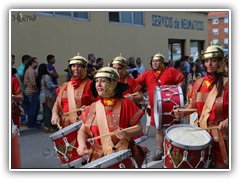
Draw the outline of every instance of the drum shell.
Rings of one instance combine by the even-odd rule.
[[[197,127],[190,125],[185,125],[181,124],[179,125],[174,125],[166,130],[166,135],[164,141],[164,160],[163,165],[164,163],[164,168],[208,168],[211,154],[211,145],[212,141],[210,136],[207,131],[203,130],[207,137],[208,137],[209,141],[204,144],[197,146],[191,146],[178,143],[180,142],[173,141],[169,138],[168,133],[171,129],[181,127],[189,127],[195,129],[197,129]],[[179,163],[183,160],[184,151],[187,150],[188,155],[187,156],[187,161],[190,163],[184,162],[178,167]],[[205,163],[201,162],[199,163],[201,157],[202,149],[204,152],[204,158],[203,158]],[[177,166],[174,166],[174,162],[175,164]],[[171,156],[168,154],[169,152]]]
[[[19,144],[18,131],[17,126],[12,124],[12,134],[11,149],[11,168],[15,169],[16,168],[21,168],[20,150]]]
[[[103,157],[89,163],[84,166],[80,167],[83,168],[112,168],[116,169],[120,168],[119,165],[121,163],[123,163],[126,169],[127,168],[132,168],[134,167],[132,161],[132,159],[130,157],[132,156],[131,151],[130,149],[126,149],[128,150],[124,150],[111,154],[107,155]]]
[[[79,129],[81,125],[81,122],[78,122],[66,127],[51,135],[50,136],[50,137],[54,144],[54,146],[57,151],[57,154],[60,161],[63,167],[68,166],[73,166],[81,164],[82,160],[82,156],[79,156],[77,152],[78,145],[77,138],[77,134]],[[65,140],[73,147],[68,147],[67,152],[66,149],[67,145],[66,144]],[[67,158],[66,160],[63,155],[60,153],[66,154]],[[61,153],[58,152],[59,150]]]
[[[182,89],[180,86],[176,85],[165,85],[161,86],[156,86],[154,92],[154,115],[155,125],[157,129],[167,128],[171,125],[176,124],[181,124],[185,123],[185,118],[181,119],[175,118],[173,113],[172,110],[176,107],[184,107],[184,99]]]

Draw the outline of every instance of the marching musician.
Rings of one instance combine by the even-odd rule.
[[[141,91],[140,91],[142,87],[137,83],[133,77],[128,74],[127,69],[127,60],[123,57],[121,55],[116,57],[111,61],[110,66],[116,70],[119,74],[120,76],[120,80],[118,80],[122,83],[126,83],[129,85],[129,89],[123,92],[123,94],[124,96],[129,98],[134,102],[138,104],[143,101],[143,95]]]
[[[197,108],[197,111],[200,116],[194,123],[195,125],[208,130],[213,140],[212,161],[212,168],[228,168],[228,122],[229,124],[228,115],[228,105],[229,101],[228,96],[229,90],[228,83],[228,79],[221,70],[219,72],[224,55],[223,49],[216,45],[210,45],[204,52],[201,56],[201,60],[206,70],[206,74],[205,77],[198,79],[194,84],[192,90],[192,102],[185,109]],[[185,116],[190,114],[190,112],[179,112],[179,109],[173,111],[176,116],[181,118]]]
[[[127,90],[129,86],[127,84],[119,82],[119,76],[118,72],[114,69],[110,67],[104,67],[99,70],[95,74],[91,88],[91,90],[95,98],[99,95],[100,99],[93,103],[82,113],[81,118],[83,123],[80,129],[79,129],[77,138],[79,146],[77,150],[78,154],[82,156],[88,153],[88,161],[90,162],[97,159],[115,152],[124,150],[128,149],[131,138],[142,134],[142,127],[140,121],[143,114],[144,114],[142,110],[138,108],[134,102],[128,98],[123,98],[123,92]],[[86,142],[90,138],[97,137],[104,134],[108,134],[110,132],[115,132],[115,134],[111,136],[105,136],[98,139],[94,140],[94,145],[88,150]],[[133,163],[129,157],[122,162],[126,168],[134,168]],[[137,125],[137,127],[128,131],[124,131],[123,129]],[[119,168],[119,165],[114,165],[109,168]]]
[[[140,74],[136,80],[141,86],[146,86],[149,96],[149,100],[148,113],[150,117],[151,115],[151,120],[150,124],[151,126],[155,126],[154,115],[154,90],[156,86],[169,85],[178,85],[182,86],[184,77],[180,72],[173,68],[165,66],[165,59],[163,55],[159,53],[156,53],[151,60],[150,64],[152,68],[153,69],[143,72],[145,73]],[[154,162],[162,159],[163,153],[164,129],[156,129],[156,134],[157,144],[158,150],[157,148],[156,154],[153,158]]]
[[[91,93],[90,89],[90,85],[92,81],[88,78],[87,73],[87,62],[85,58],[79,55],[73,57],[68,60],[69,64],[68,68],[71,75],[72,76],[69,82],[66,82],[61,85],[57,90],[57,97],[56,101],[52,110],[52,116],[51,123],[54,125],[59,124],[63,128],[72,124],[79,120],[78,118],[81,113],[81,111],[76,111],[76,109],[78,109],[82,107],[90,105],[94,100],[94,98]]]

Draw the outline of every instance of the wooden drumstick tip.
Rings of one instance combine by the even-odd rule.
[[[57,126],[60,131],[62,128],[59,123],[58,121]]]
[[[93,150],[91,149],[88,149],[84,150],[84,152],[85,154],[92,153]]]

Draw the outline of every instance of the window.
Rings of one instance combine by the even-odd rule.
[[[71,12],[55,12],[55,15],[67,16],[71,17]]]
[[[88,12],[73,12],[73,17],[75,18],[88,19]]]
[[[224,38],[224,44],[228,44],[228,38]]]
[[[109,12],[109,21],[112,22],[117,22],[123,24],[130,24],[139,25],[143,25],[143,12]]]
[[[224,28],[224,33],[227,34],[228,34],[228,28]]]
[[[213,18],[212,20],[212,24],[218,24],[219,21],[218,18]]]
[[[218,44],[218,39],[213,39],[212,42],[214,44]]]
[[[212,29],[212,34],[217,35],[218,33],[218,29]]]
[[[227,24],[228,22],[228,17],[224,17],[224,23]]]
[[[55,12],[40,12],[41,14],[48,15],[58,16],[71,18],[76,19],[83,19],[88,20],[88,12],[81,12],[83,11],[79,12],[75,12],[63,11],[57,11]]]

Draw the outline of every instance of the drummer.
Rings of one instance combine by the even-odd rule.
[[[209,130],[210,133],[214,141],[213,146],[213,161],[212,168],[228,168],[228,122],[229,124],[228,115],[228,105],[229,101],[228,96],[228,79],[223,72],[219,71],[220,66],[223,59],[224,53],[222,48],[218,46],[214,45],[210,45],[204,52],[201,56],[202,62],[206,70],[206,74],[205,77],[199,79],[194,83],[192,91],[192,103],[188,105],[186,109],[197,108],[197,111],[201,118],[195,121],[195,125],[205,128],[214,127],[219,129],[213,129]],[[181,118],[185,116],[190,114],[190,112],[179,112],[177,108],[174,112],[176,116]]]
[[[142,87],[136,82],[134,78],[127,73],[127,60],[123,57],[121,55],[116,57],[111,61],[110,66],[116,70],[119,74],[120,76],[120,80],[118,80],[122,83],[126,83],[129,85],[129,89],[123,92],[123,95],[128,98],[129,98],[134,102],[138,104],[143,101],[143,95],[141,91],[140,91]]]
[[[148,113],[150,117],[151,115],[151,120],[150,124],[151,126],[155,126],[154,115],[154,108],[153,110],[154,104],[154,90],[156,86],[169,85],[178,85],[182,86],[184,77],[180,72],[173,68],[165,66],[165,58],[162,54],[158,53],[156,54],[155,54],[151,60],[150,64],[152,69],[144,72],[145,73],[140,74],[136,80],[141,86],[146,86],[149,96],[149,100]],[[162,129],[156,129],[157,148],[156,153],[152,160],[156,161],[161,160],[163,155],[163,150],[164,130]]]
[[[122,97],[123,91],[127,90],[129,86],[127,84],[119,82],[119,75],[116,70],[110,67],[104,67],[96,72],[91,88],[92,92],[95,98],[99,94],[100,98],[97,102],[92,103],[81,116],[83,123],[81,127],[78,132],[78,136],[77,138],[79,146],[77,150],[79,155],[82,156],[88,152],[89,162],[118,151],[127,150],[132,137],[139,136],[142,132],[142,127],[140,121],[143,114],[144,114],[142,110],[138,108],[134,102],[128,98]],[[86,142],[88,138],[96,137],[110,132],[115,132],[115,135],[111,136],[102,137],[94,141],[94,145],[90,149],[92,150],[87,150]],[[134,168],[133,163],[129,157],[122,162],[126,168]],[[137,128],[127,131],[122,130],[129,127],[137,125]],[[119,168],[119,164],[115,166],[110,168]]]
[[[85,58],[81,56],[78,55],[73,57],[68,60],[69,64],[68,68],[70,73],[71,73],[72,77],[69,82],[66,82],[61,85],[57,90],[57,99],[53,108],[52,112],[52,116],[51,123],[54,125],[58,124],[63,128],[72,124],[79,120],[78,118],[81,113],[81,111],[76,111],[76,109],[78,109],[82,107],[90,105],[94,100],[94,98],[91,93],[90,89],[90,85],[92,81],[88,79],[87,72],[87,62]]]

